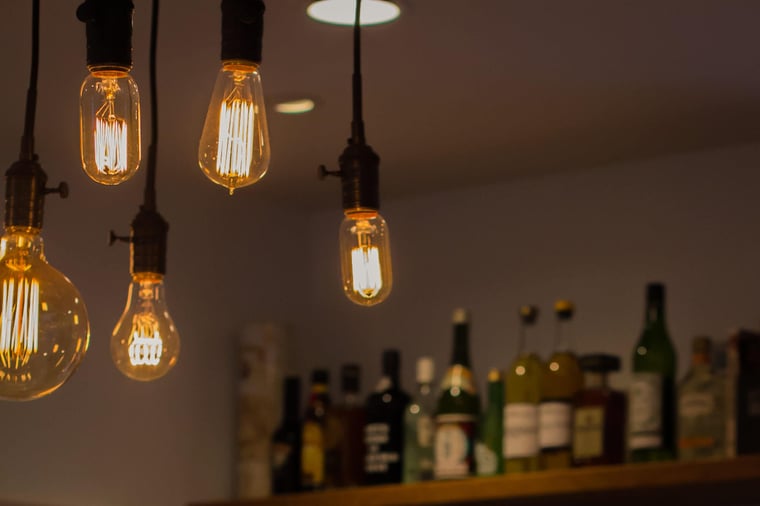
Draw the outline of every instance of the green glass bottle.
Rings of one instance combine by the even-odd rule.
[[[453,314],[454,342],[452,361],[444,377],[436,412],[436,427],[434,453],[435,457],[435,479],[463,478],[474,475],[475,471],[474,446],[477,430],[477,421],[480,411],[480,401],[477,394],[469,357],[469,319],[466,309],[456,309]]]
[[[536,471],[539,467],[538,422],[538,406],[541,396],[542,363],[539,357],[526,349],[527,330],[535,324],[539,310],[534,306],[524,306],[519,309],[520,327],[517,356],[506,373],[506,404],[504,410],[504,440],[503,447],[505,472],[510,473]]]
[[[560,300],[555,303],[556,326],[555,349],[550,359],[543,369],[541,392],[541,402],[539,406],[539,429],[540,465],[541,469],[555,469],[570,468],[572,461],[572,438],[573,402],[576,395],[583,387],[583,375],[577,358],[572,350],[567,327],[574,314],[574,307],[571,301]]]
[[[503,474],[504,470],[503,461],[503,430],[504,392],[504,384],[502,376],[499,370],[494,368],[489,371],[487,388],[488,394],[486,410],[481,421],[479,439],[475,449],[477,476],[491,476]]]
[[[633,371],[629,395],[629,439],[630,461],[639,462],[675,459],[675,396],[676,354],[668,334],[665,319],[665,286],[660,283],[649,283],[647,287],[647,292],[644,330],[633,351]]]

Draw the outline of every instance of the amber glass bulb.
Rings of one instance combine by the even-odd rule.
[[[345,212],[345,217],[340,228],[340,252],[343,287],[346,296],[354,303],[365,306],[378,304],[387,298],[392,288],[392,271],[389,232],[386,222],[378,212],[373,210],[353,210]]]

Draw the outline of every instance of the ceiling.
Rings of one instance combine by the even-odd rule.
[[[658,1],[592,0],[401,0],[402,16],[395,22],[362,30],[367,140],[381,157],[381,189],[385,198],[601,166],[610,163],[760,140],[760,64],[756,54],[760,44],[760,2],[753,0],[680,0]],[[267,1],[262,77],[268,102],[272,157],[269,175],[252,188],[240,190],[235,198],[255,198],[313,206],[340,205],[337,181],[317,182],[317,165],[335,166],[350,130],[351,29],[312,22],[305,14],[306,0]],[[191,192],[208,183],[195,163],[197,144],[219,62],[220,21],[218,0],[164,0],[161,4],[158,65],[160,116],[159,193],[168,180]],[[38,120],[38,150],[51,179],[65,178],[92,193],[100,188],[87,181],[79,166],[77,101],[79,86],[86,73],[84,27],[73,15],[80,0],[42,0],[42,50]],[[4,0],[0,6],[0,31],[4,76],[0,85],[3,119],[0,129],[0,152],[8,165],[17,157],[28,68],[30,0]],[[149,138],[147,69],[150,1],[135,0],[135,75],[143,96],[144,142]],[[299,116],[280,116],[270,109],[275,99],[308,95],[319,102],[314,112]],[[163,196],[170,206],[174,193]]]

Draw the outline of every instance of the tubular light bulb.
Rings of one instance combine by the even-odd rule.
[[[355,210],[346,212],[340,228],[340,241],[339,241],[343,287],[346,296],[354,303],[364,306],[375,305],[385,300],[392,290],[392,270],[388,227],[382,216],[377,211]]]
[[[138,169],[141,157],[140,118],[140,108],[138,88],[135,82],[126,70],[110,69],[93,69],[85,79],[80,90],[80,150],[83,167],[88,176],[96,182],[105,185],[116,185],[132,177]]]
[[[155,273],[135,273],[130,285],[125,309],[112,334],[111,341],[111,355],[116,366],[123,374],[132,379],[142,381],[150,381],[162,377],[176,364],[180,349],[180,338],[167,307],[164,291],[163,276]]]
[[[2,306],[0,314],[0,398],[8,400],[32,400],[46,395],[56,390],[71,376],[86,353],[89,343],[89,323],[85,305],[77,289],[64,275],[48,264],[43,253],[43,242],[38,229],[15,227],[8,227],[0,242],[0,279],[2,283]]]
[[[259,66],[249,62],[229,61],[224,63],[217,78],[200,141],[198,158],[200,167],[210,180],[229,189],[230,196],[238,188],[250,185],[260,180],[265,174],[268,168],[270,159],[270,149],[266,116]]]

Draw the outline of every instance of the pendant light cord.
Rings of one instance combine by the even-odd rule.
[[[151,106],[151,139],[149,149],[145,190],[143,207],[147,210],[156,211],[156,192],[155,188],[156,172],[156,165],[158,141],[158,109],[156,67],[157,40],[159,7],[159,0],[153,0],[152,5],[150,48],[149,62]]]
[[[365,144],[365,136],[362,109],[362,88],[361,65],[361,38],[360,29],[361,7],[361,0],[356,0],[356,5],[354,25],[354,70],[352,83],[353,85],[353,109],[352,132],[352,143],[361,145]]]
[[[34,128],[36,112],[37,87],[39,60],[39,13],[40,7],[39,0],[33,0],[32,7],[32,43],[31,66],[29,84],[27,94],[24,129],[21,143],[20,160],[30,161],[35,159],[34,148]]]

